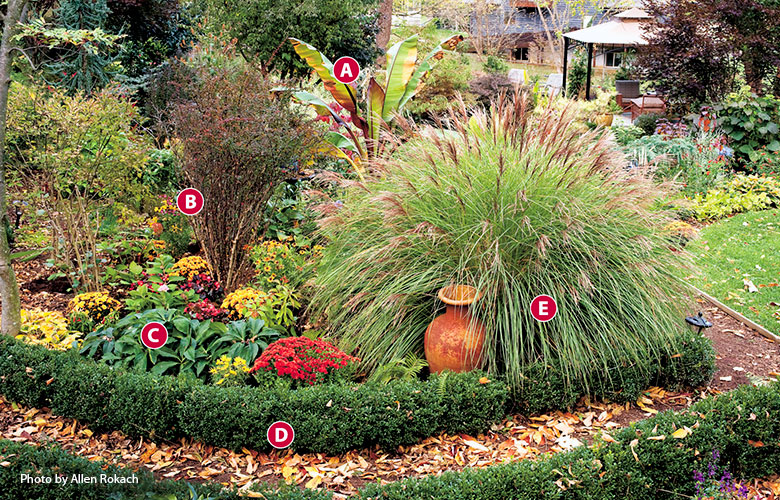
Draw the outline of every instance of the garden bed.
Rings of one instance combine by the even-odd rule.
[[[734,366],[740,366],[758,376],[768,376],[775,368],[777,346],[708,304],[702,304],[703,314],[715,324],[706,333],[718,351],[728,353],[717,358],[718,371],[709,386],[696,391],[667,391],[656,387],[644,392],[639,400],[623,404],[581,399],[569,412],[563,411],[510,416],[481,433],[470,435],[462,433],[436,435],[408,445],[382,449],[376,446],[341,454],[266,453],[257,449],[232,450],[210,446],[188,439],[169,441],[158,438],[131,438],[119,432],[100,432],[93,427],[69,418],[57,417],[45,408],[33,410],[4,402],[0,418],[7,430],[2,437],[36,442],[54,439],[80,455],[109,458],[121,455],[125,464],[152,469],[159,479],[171,478],[197,481],[210,480],[242,486],[259,479],[274,483],[289,480],[303,486],[316,484],[336,492],[352,494],[368,482],[391,481],[469,467],[484,467],[508,460],[533,458],[546,453],[564,451],[580,443],[588,444],[600,430],[613,433],[618,429],[667,409],[682,410],[705,395],[718,393],[749,382],[745,372],[732,370]],[[733,376],[730,382],[721,381],[720,376]]]

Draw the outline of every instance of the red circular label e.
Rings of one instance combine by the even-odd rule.
[[[357,80],[361,71],[358,63],[353,57],[343,56],[334,63],[333,70],[334,76],[337,81],[344,84],[350,84]]]
[[[198,214],[204,208],[204,198],[201,192],[194,188],[187,188],[179,192],[176,199],[176,203],[179,210],[184,214],[190,216]]]
[[[536,321],[545,322],[552,320],[557,313],[557,303],[550,295],[538,295],[531,301],[531,312]]]
[[[144,346],[150,349],[158,349],[165,345],[168,339],[168,333],[166,327],[162,324],[158,322],[150,322],[144,326],[141,332],[141,340]]]
[[[289,423],[282,421],[277,421],[270,425],[267,432],[267,439],[272,446],[277,449],[283,449],[289,447],[293,442],[295,434],[293,428]]]

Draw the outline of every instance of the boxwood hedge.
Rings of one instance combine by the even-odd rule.
[[[583,391],[569,390],[554,366],[530,366],[525,374],[527,383],[514,393],[498,378],[486,383],[479,372],[433,375],[424,381],[396,381],[386,385],[371,384],[321,385],[295,390],[280,389],[268,390],[252,387],[227,388],[203,384],[199,380],[122,371],[83,358],[74,352],[61,353],[25,344],[13,338],[0,335],[0,395],[29,406],[50,407],[55,414],[88,422],[97,430],[121,430],[130,436],[193,437],[205,443],[237,449],[241,447],[270,450],[264,432],[273,421],[286,420],[296,429],[294,449],[301,452],[339,453],[376,444],[389,448],[409,444],[438,433],[481,433],[516,409],[533,412],[564,408],[572,404]],[[714,353],[707,339],[692,333],[681,341],[680,353],[665,362],[661,371],[652,377],[641,370],[616,365],[612,383],[590,388],[590,393],[617,401],[634,401],[643,389],[654,383],[665,385],[699,385],[710,378],[714,369]]]
[[[359,493],[361,500],[424,500],[437,499],[460,500],[530,500],[541,499],[614,500],[656,500],[681,498],[683,494],[691,498],[695,491],[694,470],[705,471],[713,450],[719,450],[721,464],[727,466],[734,476],[747,479],[767,476],[780,472],[780,384],[764,387],[742,387],[724,395],[704,399],[682,413],[665,412],[621,430],[612,436],[615,442],[600,441],[590,448],[580,447],[571,452],[555,454],[539,460],[526,460],[480,469],[470,469],[417,480],[406,480],[386,485],[369,485]],[[691,434],[679,439],[672,436],[675,430],[688,428]],[[653,436],[665,436],[664,440],[648,439]]]
[[[712,451],[719,450],[722,464],[738,477],[746,479],[770,475],[780,471],[780,384],[762,387],[744,386],[732,392],[700,401],[684,412],[665,412],[616,432],[609,441],[599,440],[591,447],[529,460],[402,481],[384,485],[370,484],[357,493],[360,500],[534,500],[538,499],[579,500],[659,500],[677,498],[694,493],[693,470],[705,470]],[[0,440],[0,499],[37,500],[80,498],[163,498],[169,500],[191,499],[186,483],[154,482],[148,472],[136,472],[140,484],[128,486],[63,485],[22,485],[18,479],[24,472],[42,475],[79,473],[93,477],[102,473],[128,475],[130,471],[72,456],[57,448],[48,446],[37,447]],[[328,492],[286,488],[275,491],[263,485],[262,496],[268,500],[327,500],[333,497]],[[219,491],[219,485],[201,485],[194,487],[200,495],[232,500],[238,498],[234,492]],[[674,431],[687,428],[690,432],[682,438],[672,437]],[[665,436],[663,440],[647,438]]]

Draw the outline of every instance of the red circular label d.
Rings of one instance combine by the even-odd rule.
[[[184,214],[190,216],[198,214],[204,208],[204,198],[201,192],[194,188],[187,188],[179,192],[176,198],[176,203],[179,210]]]
[[[270,425],[267,432],[267,439],[272,446],[277,449],[283,449],[288,447],[293,443],[295,434],[292,426],[286,422],[282,421],[277,421]]]
[[[334,76],[337,81],[344,84],[350,84],[357,80],[361,71],[358,63],[353,57],[343,56],[334,62],[333,70]]]
[[[158,322],[150,322],[144,326],[141,332],[141,340],[144,346],[150,349],[157,349],[164,346],[168,339],[168,332],[164,325]]]
[[[550,295],[538,295],[533,300],[531,304],[531,312],[536,321],[545,322],[552,320],[557,313],[557,303]]]

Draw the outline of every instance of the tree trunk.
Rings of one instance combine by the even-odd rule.
[[[379,30],[376,39],[377,46],[384,52],[387,48],[390,39],[392,26],[393,0],[381,0],[378,22]],[[381,64],[385,61],[386,57],[383,53],[376,61]]]
[[[11,60],[10,53],[14,43],[13,38],[26,0],[8,0],[0,46],[0,215],[3,219],[7,217],[7,188],[5,176],[4,152],[7,117],[8,99],[11,71]],[[3,334],[14,335],[19,333],[21,326],[21,310],[19,289],[11,262],[10,255],[10,247],[6,231],[0,229],[0,297],[2,301],[2,323],[1,330]]]

